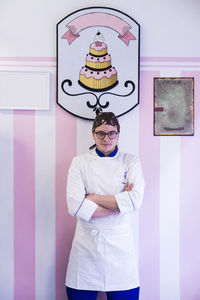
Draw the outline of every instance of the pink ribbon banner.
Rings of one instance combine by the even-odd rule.
[[[78,17],[73,20],[65,26],[69,29],[62,37],[62,39],[67,39],[69,44],[70,45],[74,40],[80,36],[79,32],[87,28],[97,26],[101,26],[110,28],[115,31],[119,34],[118,36],[121,40],[125,42],[128,47],[130,40],[136,40],[135,36],[129,31],[132,27],[130,25],[120,18],[116,16],[110,14],[104,13],[90,13]]]

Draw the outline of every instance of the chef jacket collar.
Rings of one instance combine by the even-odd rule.
[[[115,150],[109,154],[109,157],[114,157],[116,155],[118,151],[118,147],[116,146]],[[105,154],[103,153],[96,147],[95,152],[96,150],[97,155],[101,157],[105,157]]]

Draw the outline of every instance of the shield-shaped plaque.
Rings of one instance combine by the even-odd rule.
[[[102,7],[91,7],[79,10],[67,16],[57,24],[57,103],[64,109],[70,113],[84,119],[93,120],[98,113],[104,111],[110,111],[114,112],[116,116],[120,116],[130,111],[139,104],[139,64],[140,26],[134,19],[118,10]]]

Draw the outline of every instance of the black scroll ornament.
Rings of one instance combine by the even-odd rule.
[[[92,109],[98,114],[104,109],[108,107],[110,103],[107,101],[105,105],[101,104],[100,101],[101,97],[105,95],[112,95],[120,97],[127,97],[133,93],[135,89],[135,85],[131,80],[127,80],[124,84],[124,86],[127,88],[130,84],[132,87],[131,91],[127,94],[123,95],[109,92],[105,92],[101,94],[98,97],[95,93],[91,92],[86,92],[74,94],[68,92],[65,88],[65,84],[69,84],[67,85],[71,87],[72,85],[72,81],[70,79],[66,79],[62,82],[61,87],[64,93],[70,96],[77,96],[89,94],[93,95],[96,99],[96,103],[92,105],[89,100],[88,102],[87,100],[87,106]]]

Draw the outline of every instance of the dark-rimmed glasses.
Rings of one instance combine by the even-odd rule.
[[[106,135],[107,135],[110,140],[111,140],[115,139],[118,134],[118,132],[114,131],[110,131],[106,133],[107,132],[102,131],[98,131],[93,133],[97,134],[96,135],[98,139],[104,139]]]

